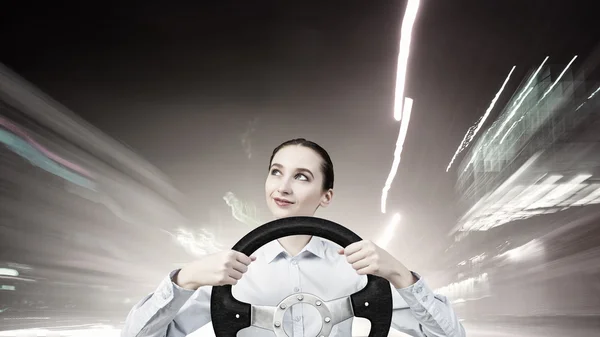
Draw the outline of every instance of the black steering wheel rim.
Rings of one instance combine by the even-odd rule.
[[[343,247],[362,240],[358,235],[341,225],[325,219],[315,217],[299,216],[279,219],[267,223],[253,230],[237,242],[231,249],[249,256],[266,244],[279,238],[294,235],[314,235],[331,241]],[[364,288],[350,296],[355,317],[362,317],[368,319],[371,323],[371,330],[368,337],[383,337],[388,335],[392,318],[392,297],[390,284],[386,279],[372,275],[367,275],[368,281]],[[251,306],[234,298],[231,291],[232,285],[213,286],[211,296],[211,315],[213,327],[216,337],[236,337],[238,331],[251,325]]]

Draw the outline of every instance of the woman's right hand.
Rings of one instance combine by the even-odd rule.
[[[228,250],[204,256],[200,259],[190,263],[181,269],[174,279],[174,282],[181,287],[186,289],[195,290],[203,286],[235,285],[248,270],[248,266],[257,258],[253,256],[249,257],[242,253],[232,250]]]

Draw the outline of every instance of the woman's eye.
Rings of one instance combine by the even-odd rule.
[[[274,168],[271,172],[271,175],[281,175],[281,172],[279,170],[275,169]]]
[[[296,179],[304,181],[308,181],[308,178],[303,174],[297,174],[296,177]]]

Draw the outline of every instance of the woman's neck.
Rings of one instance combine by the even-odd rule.
[[[291,256],[295,256],[299,254],[306,245],[308,244],[312,237],[311,235],[296,235],[284,237],[277,239],[282,246]]]

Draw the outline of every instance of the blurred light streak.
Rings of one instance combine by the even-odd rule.
[[[96,188],[94,182],[78,174],[72,172],[46,157],[31,145],[17,136],[0,128],[0,142],[4,143],[9,149],[24,158],[30,161],[34,165],[39,167],[46,171],[82,187],[92,190]]]
[[[480,254],[475,256],[469,259],[470,260],[472,264],[476,264],[480,263],[487,257],[486,253],[482,253]]]
[[[501,145],[510,133],[515,127],[518,123],[524,119],[525,115],[524,113],[517,121],[515,121],[503,136],[500,141],[500,143]],[[524,99],[520,101],[514,109],[513,111],[516,111],[522,104],[524,100]],[[524,98],[528,96],[531,91],[533,90],[533,87],[530,87],[527,91]]]
[[[479,210],[471,209],[460,221],[453,231],[485,231],[512,221],[530,218],[541,214],[552,213],[575,206],[581,206],[593,203],[600,203],[600,183],[586,183],[586,179],[593,178],[588,174],[580,174],[563,183],[556,183],[564,177],[559,174],[545,174],[534,183],[529,185],[516,185],[504,195],[511,197],[506,199],[496,191],[492,193],[486,198],[480,200],[483,206]]]
[[[538,101],[536,104],[536,106],[551,92],[564,75],[568,69],[578,56],[576,54],[573,58],[563,70],[548,89]],[[519,123],[523,120],[527,113],[526,111],[519,119],[513,123],[507,132],[506,132],[499,143],[502,144],[506,138],[515,127]],[[524,98],[520,101],[515,109],[516,111],[520,107],[524,99],[529,95],[529,91],[531,91],[534,87],[530,87]]]
[[[478,200],[461,218],[458,224],[451,230],[450,234],[454,233],[458,231],[474,230],[475,223],[480,222],[470,220],[463,223],[466,219],[473,217],[477,218],[476,214],[485,213],[489,207],[490,201],[497,197],[497,195],[503,192],[507,188],[521,177],[537,160],[542,155],[542,151],[538,151],[533,155],[517,170],[507,179],[493,192],[487,196]]]
[[[15,276],[13,277],[19,276],[19,272],[18,271],[14,269],[4,268],[0,268],[0,276]]]
[[[503,121],[490,141],[485,144],[482,144],[476,148],[471,156],[471,158],[462,172],[466,172],[468,168],[472,165],[476,157],[478,152],[487,147],[496,139],[505,127],[513,117],[518,109],[533,89],[532,83],[536,78],[539,73],[549,58],[547,55],[546,57],[534,73],[529,79],[527,83],[520,91],[519,95],[513,102],[510,112],[507,113],[507,117]],[[510,131],[515,127],[518,122],[522,120],[525,115],[524,113],[520,119],[512,124],[510,130],[505,133],[501,139],[501,143],[507,136]],[[487,131],[491,133],[495,126],[496,122]]]
[[[447,167],[446,172],[448,172],[457,156],[459,154],[470,145],[470,143],[484,124],[490,113],[493,109],[498,99],[503,91],[511,76],[516,67],[517,66],[513,66],[508,75],[505,79],[501,87],[494,97],[487,109],[485,113],[479,120],[477,124],[470,127],[464,137],[462,141]]]
[[[237,220],[251,227],[257,227],[261,224],[258,220],[256,214],[256,207],[239,199],[233,192],[228,192],[224,195],[223,199],[226,203],[231,209],[233,217]]]
[[[540,65],[535,72],[530,78],[527,84],[523,89],[527,91],[522,91],[513,104],[516,107],[511,110],[507,118],[505,119],[492,139],[492,141],[495,140],[505,127],[506,125],[512,118],[522,103],[529,94],[532,88],[531,85],[549,58],[549,56],[547,56]],[[524,94],[522,93],[527,92]]]
[[[595,96],[600,90],[600,85],[586,100],[586,101],[585,101],[578,106],[575,111],[578,111],[582,106],[586,104],[587,101],[588,100],[589,100]]]
[[[456,282],[447,285],[442,287],[435,290],[435,292],[445,296],[451,299],[462,299],[469,298],[476,294],[478,290],[486,295],[486,291],[489,286],[489,279],[487,273],[482,273],[480,275]]]
[[[1,279],[15,280],[27,282],[37,282],[36,280],[28,278],[17,276],[7,276],[1,275],[0,278]]]
[[[252,145],[251,138],[252,134],[256,131],[256,127],[258,120],[259,119],[255,118],[253,120],[249,122],[245,132],[242,134],[241,139],[241,143],[244,150],[249,160],[252,158]]]
[[[391,170],[389,174],[382,192],[381,205],[381,212],[385,214],[386,210],[387,195],[397,171],[399,165],[401,160],[401,155],[404,143],[407,133],[411,115],[413,103],[412,99],[407,97],[405,100],[404,114],[405,114],[400,124],[400,128],[395,150],[394,154],[394,158]]]
[[[401,219],[401,217],[399,213],[395,213],[390,222],[386,228],[382,236],[379,240],[378,246],[379,246],[384,249],[385,249],[391,240],[396,229]]]
[[[399,54],[397,64],[396,89],[395,92],[394,118],[398,121],[404,118],[406,105],[403,106],[403,102],[407,68],[408,61],[410,50],[410,46],[412,38],[412,31],[419,7],[420,0],[408,0],[408,1],[401,27],[401,37],[399,45]]]
[[[0,63],[0,99],[7,104],[17,108],[21,113],[34,120],[41,126],[61,135],[63,139],[104,160],[108,159],[121,170],[125,169],[132,175],[137,176],[143,180],[145,184],[150,184],[171,200],[178,202],[183,201],[183,195],[170,183],[168,178],[146,160],[126,146],[105,134],[85,120],[47,95],[4,65]]]
[[[19,136],[29,143],[35,148],[47,157],[64,166],[70,169],[88,177],[89,178],[93,177],[91,173],[80,166],[65,159],[55,154],[37,142],[24,131],[16,125],[8,120],[0,116],[0,125],[13,132],[14,134]]]
[[[544,195],[556,187],[555,183],[559,180],[563,178],[563,175],[557,174],[548,175],[547,178],[539,184],[534,184],[530,186],[518,196],[519,203],[518,206],[523,208],[527,208],[533,203],[537,201]]]
[[[552,207],[563,201],[572,195],[579,190],[587,186],[582,184],[586,180],[593,176],[590,174],[579,174],[567,183],[560,184],[554,189],[536,202],[526,208],[531,209],[547,207]]]
[[[7,265],[8,267],[21,269],[24,270],[32,270],[33,268],[31,266],[24,264],[12,262],[8,262]]]
[[[93,326],[92,328],[84,329],[72,329],[64,330],[53,328],[51,330],[48,328],[41,328],[17,330],[5,331],[0,331],[0,337],[17,337],[21,336],[26,337],[89,337],[119,337],[121,334],[121,329],[116,329],[112,327],[99,325],[84,324],[76,326]],[[63,329],[69,327],[62,327]]]
[[[543,244],[537,239],[534,239],[523,245],[507,251],[497,256],[515,262],[520,262],[526,260],[543,256],[544,252],[545,252]]]
[[[588,98],[588,100],[592,98],[594,95],[600,91],[600,85]]]
[[[112,198],[108,195],[104,193],[93,193],[87,190],[69,186],[65,189],[71,193],[89,201],[103,205],[113,214],[126,223],[132,224],[140,223],[133,216],[129,215],[126,211],[116,200]]]
[[[599,199],[600,197],[600,184],[594,184],[598,186],[599,187],[588,194],[588,195],[574,203],[572,204],[574,205],[581,206],[586,205],[595,201]]]
[[[194,233],[183,228],[179,228],[175,234],[163,229],[162,231],[168,234],[179,244],[185,249],[187,253],[193,255],[191,256],[199,257],[219,251],[221,249],[216,246],[215,240],[213,235],[207,231],[203,229]]]
[[[539,101],[538,102],[538,103],[544,99],[554,88],[556,85],[564,75],[568,69],[578,56],[576,54],[560,74],[548,89],[543,95]]]

